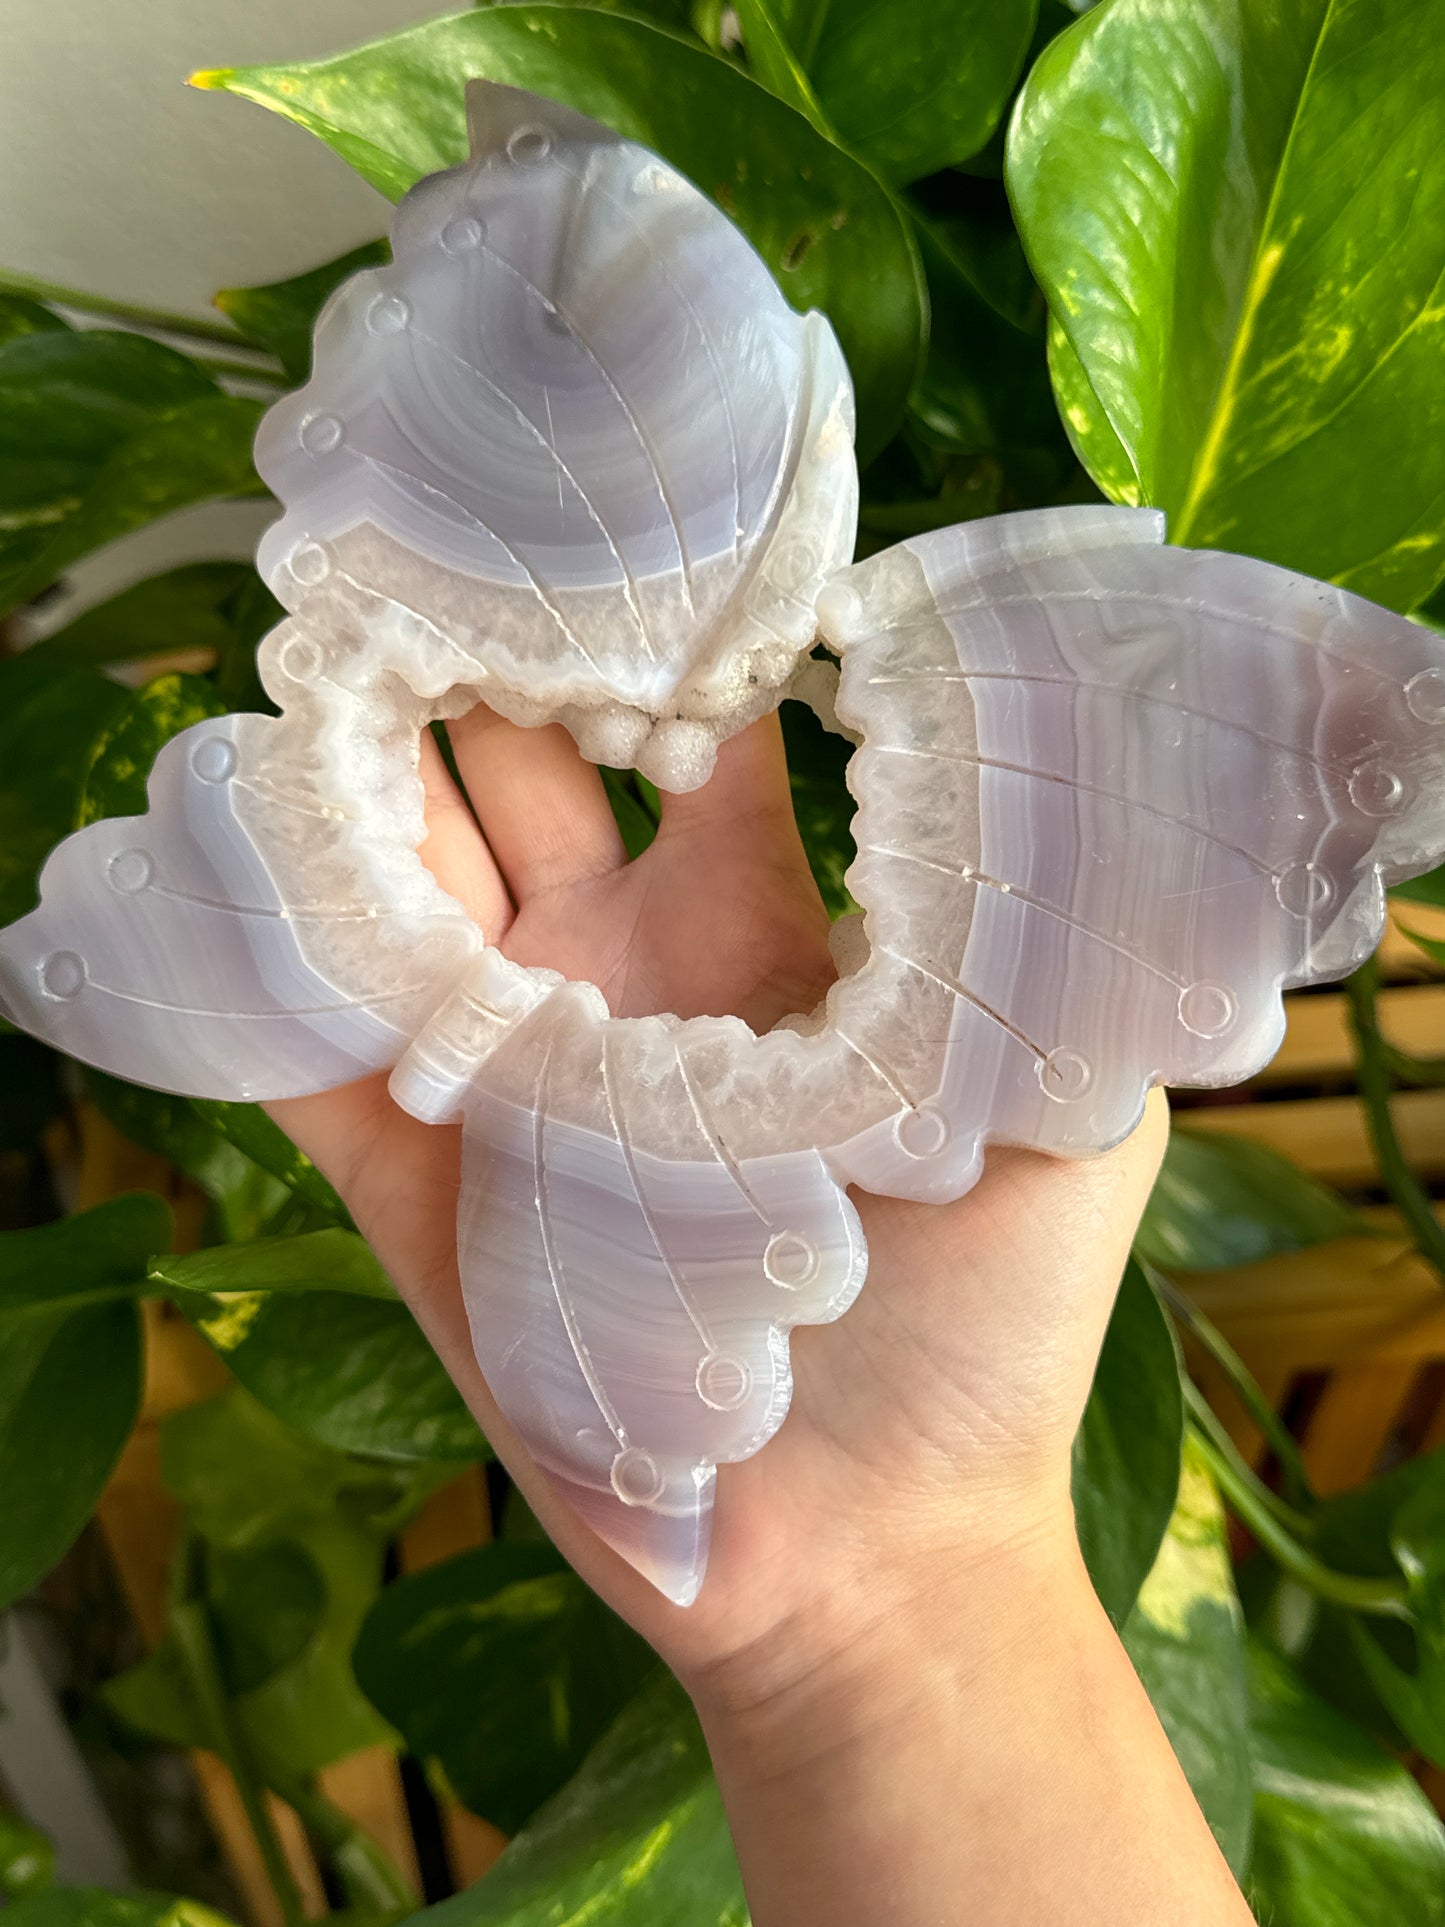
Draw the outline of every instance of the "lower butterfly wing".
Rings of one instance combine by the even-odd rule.
[[[327,1089],[394,1062],[481,940],[462,910],[427,881],[413,906],[366,875],[376,850],[355,836],[358,826],[313,793],[314,758],[287,736],[287,718],[232,715],[194,725],[163,748],[150,778],[147,816],[105,820],[76,833],[54,850],[42,873],[40,907],[0,933],[0,1004],[17,1024],[85,1062],[145,1085],[216,1099],[270,1099]]]
[[[711,1127],[707,1099],[688,1069],[688,1040],[699,1028],[661,1019],[614,1022],[589,986],[558,987],[456,1086],[466,1125],[458,1241],[463,1289],[478,1359],[493,1395],[537,1462],[592,1529],[679,1605],[695,1598],[707,1562],[716,1464],[750,1457],[780,1426],[791,1397],[788,1333],[795,1324],[827,1322],[848,1307],[862,1283],[867,1251],[854,1209],[813,1149],[735,1160]],[[473,1013],[488,1002],[484,980],[508,969],[489,953],[459,1000]],[[405,1101],[417,1093],[406,1063],[392,1086]],[[434,1048],[424,1035],[410,1061]]]
[[[1259,1070],[1282,1040],[1282,989],[1343,975],[1367,956],[1382,933],[1385,884],[1434,865],[1445,852],[1445,646],[1437,635],[1337,589],[1244,557],[1163,547],[1162,515],[1089,506],[998,518],[920,537],[848,571],[825,593],[819,613],[843,659],[838,713],[866,737],[851,766],[859,856],[848,883],[867,914],[869,1050],[878,1061],[909,1064],[904,1106],[828,1155],[841,1178],[905,1196],[944,1197],[967,1188],[991,1139],[1073,1154],[1105,1149],[1133,1127],[1152,1083],[1227,1085]]]

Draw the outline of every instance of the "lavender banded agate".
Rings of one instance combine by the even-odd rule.
[[[38,910],[0,934],[0,986],[15,1021],[77,1056],[145,1084],[219,1098],[282,1098],[391,1066],[393,1096],[420,1119],[466,1124],[458,1249],[477,1356],[506,1415],[571,1504],[621,1553],[681,1605],[703,1581],[717,1467],[757,1452],[787,1415],[790,1329],[840,1316],[863,1284],[867,1249],[846,1186],[929,1201],[966,1192],[995,1140],[1080,1156],[1121,1140],[1154,1083],[1228,1084],[1259,1069],[1280,1043],[1284,988],[1343,975],[1379,940],[1386,886],[1445,855],[1445,643],[1431,632],[1330,587],[1242,557],[1169,548],[1157,513],[1066,507],[944,529],[849,568],[856,507],[850,386],[828,323],[789,310],[758,257],[713,205],[655,156],[546,101],[479,84],[469,164],[420,184],[397,213],[394,263],[348,282],[320,318],[314,377],[267,416],[257,457],[285,512],[261,544],[261,567],[290,613],[261,647],[262,677],[283,713],[202,723],[158,757],[147,816],[92,825],[51,855]],[[850,765],[858,852],[848,883],[864,915],[837,928],[839,979],[820,1008],[759,1038],[737,1019],[612,1018],[599,991],[504,959],[421,865],[420,731],[483,700],[521,722],[563,721],[591,758],[636,766],[674,790],[704,781],[718,743],[792,693],[828,685],[815,644],[836,658],[835,717],[861,744]]]

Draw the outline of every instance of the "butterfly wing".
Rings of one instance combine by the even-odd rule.
[[[410,854],[404,843],[394,852],[391,874],[375,875],[378,848],[361,823],[330,801],[294,719],[232,714],[195,725],[164,746],[149,780],[147,816],[101,821],[71,836],[52,853],[41,876],[41,907],[0,933],[0,1000],[21,1026],[81,1060],[142,1084],[217,1099],[267,1099],[330,1088],[395,1061],[482,939],[461,908],[432,884],[413,855],[415,878],[395,874]]]
[[[487,952],[449,1007],[464,1027],[497,1022],[502,1038],[476,1066],[465,1046],[456,1053],[454,1087],[465,1122],[459,1241],[461,1276],[477,1357],[502,1411],[566,1498],[607,1542],[681,1605],[695,1598],[707,1558],[716,1464],[750,1457],[780,1426],[791,1397],[788,1333],[795,1324],[827,1322],[845,1310],[862,1284],[867,1253],[855,1210],[814,1149],[738,1159],[718,1136],[688,1053],[714,1029],[745,1031],[717,1020],[609,1019],[601,995],[585,985],[558,985],[517,1022],[498,987],[525,974]],[[438,1116],[436,1065],[448,1052],[446,1011],[401,1066],[392,1088],[414,1108]]]
[[[838,711],[867,737],[851,766],[859,855],[849,885],[868,912],[867,1046],[878,1061],[906,1065],[906,1105],[828,1155],[840,1177],[908,1197],[956,1196],[978,1173],[982,1145],[993,1139],[1073,1154],[1106,1148],[1133,1127],[1150,1084],[1231,1084],[1262,1067],[1283,1037],[1282,989],[1342,975],[1368,956],[1382,930],[1385,883],[1432,866],[1445,852],[1445,646],[1435,634],[1337,589],[1244,557],[1163,547],[1163,518],[1150,512],[1090,507],[1014,515],[923,536],[845,573],[819,607],[844,660]]]

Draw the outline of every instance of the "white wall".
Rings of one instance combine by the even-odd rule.
[[[385,203],[313,137],[249,102],[184,87],[186,75],[198,68],[313,57],[342,50],[456,6],[428,0],[0,0],[0,265],[133,300],[204,312],[215,287],[274,279],[300,270],[382,231]]]
[[[0,0],[0,267],[151,306],[215,315],[209,297],[218,287],[258,283],[298,272],[385,231],[387,203],[314,137],[249,102],[184,86],[186,75],[199,68],[316,57],[346,49],[462,4],[457,0],[219,0]],[[149,573],[195,558],[246,556],[275,509],[253,506],[202,506],[132,536],[74,571],[68,595],[48,608],[33,630],[50,629],[74,611]]]

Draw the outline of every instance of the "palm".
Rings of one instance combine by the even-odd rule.
[[[723,1472],[710,1575],[698,1605],[686,1614],[668,1605],[556,1502],[497,1413],[472,1358],[455,1266],[459,1131],[418,1124],[391,1103],[382,1077],[275,1108],[286,1129],[332,1178],[560,1546],[589,1579],[678,1665],[714,1663],[847,1588],[856,1562],[928,1535],[944,1547],[975,1527],[980,1502],[1007,1514],[1010,1491],[1037,1490],[1041,1463],[1063,1468],[1121,1262],[1163,1139],[1158,1129],[1110,1158],[1073,1168],[1021,1153],[1000,1155],[971,1199],[944,1209],[862,1199],[875,1281],[844,1321],[794,1334],[795,1403],[787,1425],[762,1455]],[[713,782],[693,796],[667,799],[657,842],[628,865],[599,779],[559,728],[523,732],[479,710],[451,731],[457,762],[485,836],[427,745],[428,835],[424,858],[508,956],[598,984],[615,1013],[738,1014],[759,1030],[818,1001],[831,975],[826,920],[794,826],[777,722],[768,718],[725,747]]]

